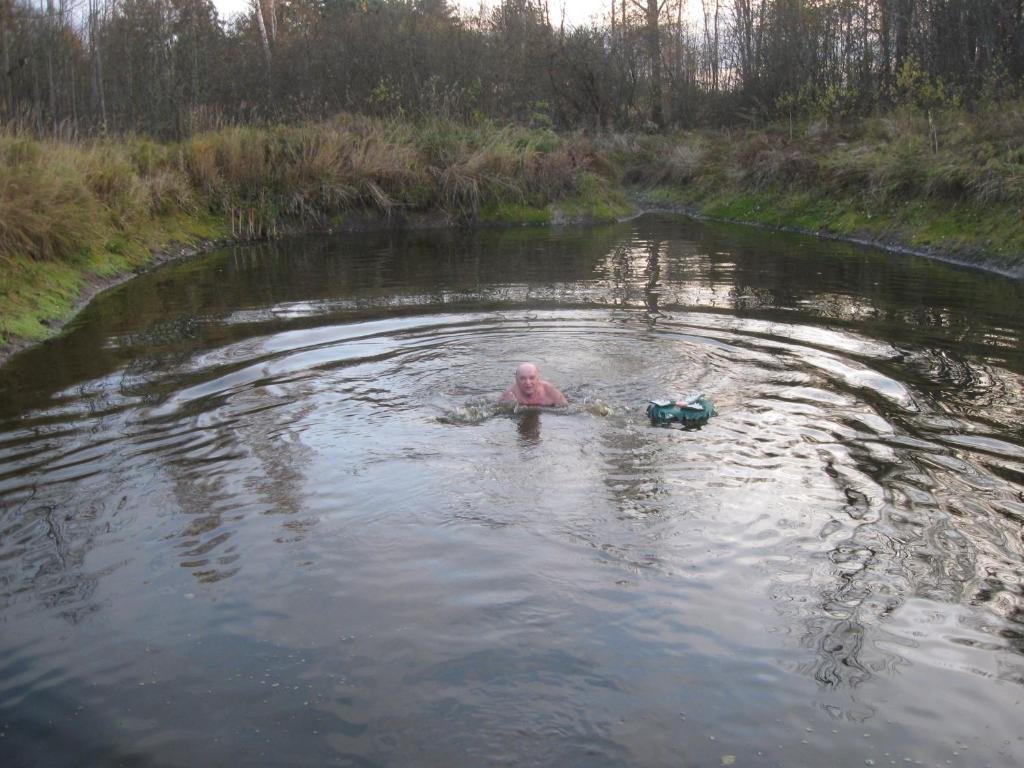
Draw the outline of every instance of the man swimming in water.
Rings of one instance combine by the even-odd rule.
[[[516,403],[520,405],[535,406],[564,406],[568,404],[563,394],[552,384],[541,379],[538,367],[531,363],[522,363],[517,368],[515,374],[515,382],[499,397],[499,403]]]

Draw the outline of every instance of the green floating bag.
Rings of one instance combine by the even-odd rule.
[[[693,393],[679,399],[650,400],[646,410],[647,415],[653,424],[666,425],[675,422],[686,425],[696,425],[704,423],[713,416],[717,415],[712,402],[702,393]]]

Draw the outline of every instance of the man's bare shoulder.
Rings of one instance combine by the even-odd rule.
[[[544,382],[545,392],[548,400],[550,400],[553,405],[567,405],[568,403],[564,395],[559,389],[549,382]]]

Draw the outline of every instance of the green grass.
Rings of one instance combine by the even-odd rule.
[[[994,264],[1010,267],[1019,265],[1024,251],[1024,221],[1019,207],[1000,205],[981,206],[971,203],[950,206],[928,203],[907,206],[904,217],[906,224],[905,240],[912,245],[957,253],[973,258],[983,257]]]
[[[543,225],[551,223],[551,213],[548,209],[513,203],[494,203],[484,206],[480,212],[479,219],[481,223],[512,225]]]
[[[654,206],[662,205],[676,207],[683,207],[691,205],[693,194],[678,186],[657,185],[638,190],[633,194],[643,205]]]
[[[634,211],[622,188],[596,173],[586,172],[581,175],[577,190],[558,201],[555,207],[562,220],[568,221],[597,222],[611,222]]]
[[[177,244],[190,244],[198,241],[224,238],[226,231],[221,222],[209,216],[179,216],[162,218],[147,229],[116,233],[105,243],[85,249],[72,258],[61,260],[42,260],[20,255],[5,255],[0,266],[0,346],[16,339],[38,341],[52,335],[54,328],[70,315],[87,284],[94,279],[105,280],[130,272],[151,262],[155,251]]]
[[[802,193],[776,195],[744,195],[712,201],[701,208],[709,215],[731,220],[754,222],[774,226],[909,246],[921,250],[931,250],[974,261],[987,262],[1000,267],[1019,266],[1024,255],[1024,230],[1020,218],[1020,209],[1005,205],[984,207],[969,203],[949,204],[925,200],[896,202],[881,209],[866,209],[858,199],[826,200]]]
[[[78,296],[85,272],[76,265],[65,262],[39,262],[22,257],[8,260],[0,274],[0,302],[3,308],[0,312],[0,343],[6,343],[14,337],[29,340],[41,340],[52,333],[49,323],[64,316],[70,310]]]

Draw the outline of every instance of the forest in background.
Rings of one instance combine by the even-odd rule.
[[[773,120],[838,120],[882,113],[904,104],[928,111],[954,107],[966,109],[1019,97],[1024,70],[1024,0],[696,0],[611,0],[600,23],[564,28],[547,0],[505,0],[483,13],[462,16],[447,0],[252,0],[250,11],[225,24],[210,0],[0,0],[0,122],[10,130],[60,138],[133,133],[174,140],[220,127],[316,120],[341,112],[413,119],[436,116],[465,121],[489,119],[540,127],[617,131],[738,125],[757,126]]]

